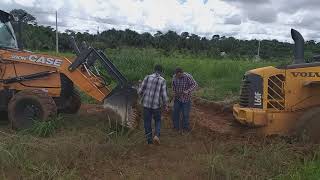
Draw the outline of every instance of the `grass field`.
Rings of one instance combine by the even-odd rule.
[[[16,132],[9,130],[6,125],[0,126],[0,179],[152,179],[297,179],[318,179],[320,175],[320,150],[318,145],[290,142],[280,138],[255,139],[238,137],[227,137],[211,134],[201,129],[197,129],[191,135],[180,135],[164,128],[162,135],[162,145],[158,147],[150,147],[145,145],[143,131],[127,132],[106,121],[106,117],[101,117],[98,113],[88,114],[83,110],[79,115],[59,117],[57,123],[39,123],[28,131]],[[177,55],[168,57],[154,50],[121,49],[123,50],[107,50],[107,54],[129,80],[136,82],[151,72],[155,64],[162,64],[165,69],[165,75],[169,85],[173,71],[178,66],[191,73],[200,85],[197,95],[211,100],[221,100],[237,97],[242,76],[248,70],[259,67],[280,64],[284,62],[256,62],[248,60],[234,61],[227,59],[204,59]],[[61,56],[74,57],[69,53],[65,53]]]
[[[163,66],[165,71],[165,75],[169,88],[171,85],[171,78],[176,67],[180,67],[194,76],[200,87],[197,95],[210,100],[222,100],[226,98],[232,98],[238,96],[240,84],[243,76],[245,72],[251,69],[272,65],[277,65],[285,62],[257,62],[250,60],[246,60],[236,61],[225,58],[226,59],[206,59],[180,55],[176,54],[172,56],[165,56],[159,51],[151,49],[132,49],[128,49],[106,50],[106,53],[114,63],[125,75],[130,81],[135,82],[144,78],[148,74],[152,73],[155,64],[159,64]],[[68,53],[60,54],[60,55],[72,58],[74,54]]]
[[[40,137],[32,132],[14,133],[4,128],[0,129],[0,179],[39,179],[43,180],[64,179],[68,180],[79,179],[187,179],[294,179],[317,179],[319,175],[319,158],[316,153],[318,147],[304,144],[291,144],[282,139],[271,138],[258,140],[254,138],[230,138],[211,134],[204,130],[196,128],[192,134],[181,135],[168,129],[162,129],[162,146],[151,146],[145,145],[143,131],[139,130],[130,133],[119,128],[105,120],[105,117],[94,114],[81,113],[75,116],[66,116],[59,121],[59,128],[47,138]]]
[[[113,61],[130,80],[135,81],[143,79],[145,75],[151,73],[155,64],[162,64],[165,70],[165,76],[170,87],[171,83],[171,78],[176,67],[180,67],[194,76],[200,87],[199,95],[207,99],[214,100],[220,100],[232,96],[237,96],[239,92],[240,83],[244,73],[251,69],[271,65],[277,63],[264,62],[242,61],[234,61],[227,59],[222,59],[218,60],[212,59],[200,59],[189,57],[167,57],[161,56],[157,51],[145,50],[124,49],[114,52],[110,52],[110,57]]]

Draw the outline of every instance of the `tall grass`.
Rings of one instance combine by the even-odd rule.
[[[41,138],[29,133],[19,133],[15,134],[5,132],[0,130],[0,179],[39,179],[43,180],[64,179],[95,179],[92,177],[83,177],[79,174],[87,174],[102,173],[102,167],[99,167],[99,164],[107,164],[106,167],[110,168],[111,164],[110,159],[114,160],[123,157],[133,147],[141,141],[145,141],[143,133],[139,131],[131,133],[129,138],[129,131],[121,130],[120,126],[114,126],[107,122],[96,117],[68,116],[66,115],[67,120],[55,134],[46,138]],[[94,168],[100,169],[96,173]]]
[[[197,95],[210,100],[221,100],[225,98],[236,96],[238,95],[239,88],[243,74],[247,71],[255,68],[286,63],[284,60],[279,61],[267,62],[263,61],[257,62],[253,60],[232,60],[227,58],[213,59],[198,57],[194,57],[181,54],[164,55],[161,51],[153,49],[122,48],[124,49],[109,49],[105,50],[106,54],[124,75],[132,82],[137,82],[142,79],[148,74],[152,73],[155,64],[161,64],[164,68],[164,73],[169,89],[171,86],[171,82],[172,76],[176,67],[180,67],[194,76],[200,87],[200,89],[197,93]],[[72,53],[64,53],[58,55],[72,58]],[[49,54],[56,55],[52,52],[46,52]]]
[[[29,133],[36,136],[41,137],[48,137],[53,135],[59,127],[60,128],[63,124],[63,116],[61,115],[56,115],[58,116],[50,117],[44,121],[38,120],[34,120],[34,121],[31,128],[23,130],[22,129],[22,133]]]
[[[150,49],[119,49],[117,50],[106,50],[106,53],[117,67],[121,70],[130,81],[136,82],[143,79],[148,74],[152,73],[155,64],[161,64],[164,68],[164,73],[167,80],[168,87],[171,87],[171,82],[172,76],[176,67],[181,67],[187,72],[193,75],[194,79],[198,82],[200,89],[198,95],[207,99],[214,100],[220,100],[230,96],[237,96],[243,74],[247,71],[255,68],[279,64],[274,62],[263,62],[265,61],[258,62],[241,60],[243,61],[236,61],[228,59],[211,59],[176,56],[165,56],[156,50]]]
[[[314,150],[313,157],[309,159],[305,159],[298,164],[295,164],[295,166],[285,173],[281,174],[277,177],[277,179],[282,180],[290,179],[291,180],[297,180],[308,179],[312,180],[319,179],[320,175],[320,152],[319,145],[315,151]]]
[[[283,174],[287,174],[289,170],[294,168],[299,165],[301,165],[300,160],[303,159],[303,155],[299,152],[295,152],[291,151],[295,148],[289,146],[286,142],[280,141],[276,141],[272,143],[258,143],[252,144],[252,142],[236,142],[228,143],[214,142],[211,148],[211,152],[204,158],[207,158],[209,163],[209,174],[208,172],[209,179],[226,179],[275,179],[279,174],[279,178]]]

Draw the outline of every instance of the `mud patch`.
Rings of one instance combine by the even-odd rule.
[[[82,104],[81,108],[79,112],[79,116],[80,115],[84,117],[95,117],[102,120],[102,119],[106,120],[119,121],[119,122],[121,121],[121,117],[111,109],[107,108],[104,108],[103,105],[89,104]]]
[[[198,131],[205,130],[217,134],[228,136],[236,136],[240,137],[245,136],[254,135],[254,129],[249,128],[243,126],[235,121],[232,114],[232,109],[230,105],[226,104],[213,102],[200,99],[196,99],[193,101],[190,120],[190,125],[193,131]],[[121,119],[115,112],[110,109],[103,108],[103,106],[95,105],[83,104],[80,112],[81,116],[86,116],[90,117],[95,116],[102,120],[109,120]],[[167,129],[173,128],[172,117],[172,109],[168,112],[164,112],[163,115],[162,128]],[[138,128],[143,129],[142,117],[140,111],[140,115],[137,119],[139,124]]]
[[[91,117],[93,116],[99,119],[104,120],[110,121],[114,123],[122,124],[122,117],[116,112],[112,109],[104,106],[103,105],[91,104],[83,104],[80,109],[79,114],[82,116],[87,117]],[[134,113],[130,119],[132,119],[131,126],[129,127],[134,127],[129,129],[131,129],[138,128],[136,127],[140,126],[141,120],[141,109],[134,107]]]
[[[248,128],[241,125],[235,121],[233,116],[232,113],[232,107],[230,104],[226,104],[214,102],[206,101],[207,100],[196,99],[193,103],[193,110],[191,114],[192,120],[197,122],[195,123],[202,128],[204,128],[215,133],[226,135],[231,135],[242,136],[248,133]]]

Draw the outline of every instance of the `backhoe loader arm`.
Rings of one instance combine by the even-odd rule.
[[[127,80],[112,63],[106,56],[102,51],[97,51],[97,50],[93,48],[89,48],[84,51],[84,52],[79,54],[79,55],[75,60],[69,67],[69,70],[72,71],[76,70],[79,66],[85,63],[91,54],[91,57],[94,57],[88,60],[93,64],[96,59],[100,60],[101,64],[102,64],[109,74],[111,76],[115,79],[116,79],[119,85],[124,86],[128,85],[128,81]]]
[[[72,38],[72,43],[76,52],[77,52],[78,56],[69,67],[68,70],[72,72],[80,68],[78,66],[82,66],[86,69],[90,69],[98,61],[102,67],[102,68],[106,70],[111,77],[117,81],[117,86],[109,93],[104,102],[104,107],[113,109],[119,115],[122,120],[122,124],[129,127],[137,127],[136,112],[134,108],[132,108],[136,105],[137,97],[137,90],[132,87],[128,82],[128,81],[121,73],[113,64],[102,51],[98,51],[92,47],[88,47],[84,44],[80,51],[75,42]],[[99,72],[96,73],[99,75]]]

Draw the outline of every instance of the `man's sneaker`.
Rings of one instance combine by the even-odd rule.
[[[154,136],[153,141],[154,144],[156,145],[160,145],[160,140],[158,136]]]

